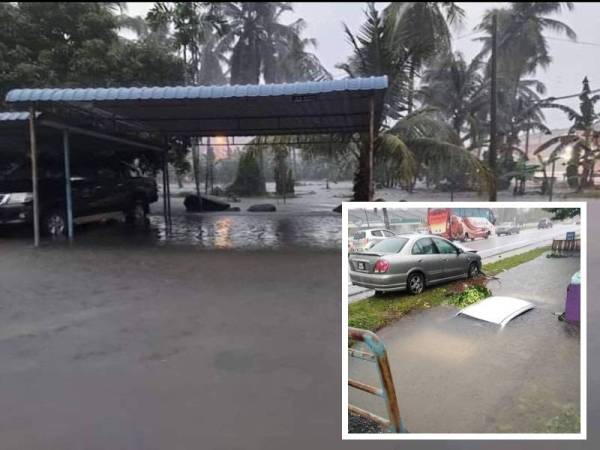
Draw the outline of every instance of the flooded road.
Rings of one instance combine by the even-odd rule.
[[[455,317],[457,310],[452,307],[441,307],[409,315],[378,333],[387,347],[397,392],[400,410],[405,424],[412,433],[548,432],[554,430],[552,423],[575,422],[579,409],[580,387],[579,328],[557,320],[556,313],[564,311],[564,298],[571,275],[580,268],[577,258],[551,259],[542,257],[502,274],[500,283],[493,282],[488,285],[494,295],[514,296],[533,302],[537,308],[514,319],[502,330],[494,325],[466,317]],[[354,358],[349,359],[349,377],[377,384],[373,367]],[[386,416],[383,403],[350,388],[348,401]]]

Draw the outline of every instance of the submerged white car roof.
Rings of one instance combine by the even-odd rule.
[[[533,303],[521,299],[510,297],[492,296],[477,303],[469,306],[460,311],[458,314],[463,314],[481,320],[504,326],[515,317],[535,307]]]

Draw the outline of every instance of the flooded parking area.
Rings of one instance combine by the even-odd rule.
[[[578,431],[580,392],[580,327],[558,321],[556,313],[563,312],[566,288],[573,273],[579,270],[579,258],[550,259],[541,257],[503,274],[500,283],[493,282],[488,285],[494,295],[509,295],[533,302],[536,308],[515,318],[502,329],[496,325],[456,314],[456,308],[445,306],[409,315],[378,333],[386,345],[394,378],[401,415],[409,431],[415,433],[532,433]],[[377,384],[373,367],[354,358],[349,359],[349,377]],[[384,403],[353,389],[349,389],[349,401],[385,416]]]
[[[309,212],[241,213],[187,213],[183,211],[178,211],[173,214],[171,230],[166,229],[163,216],[157,213],[149,215],[149,223],[147,227],[134,229],[130,226],[117,220],[106,223],[92,223],[76,227],[75,232],[76,244],[97,246],[132,245],[165,246],[190,246],[200,249],[244,250],[302,248],[340,250],[342,239],[341,231],[342,227],[341,215],[333,212]],[[32,239],[29,227],[4,227],[0,239],[15,240],[27,243]],[[42,240],[42,245],[62,244],[66,239],[52,240]]]

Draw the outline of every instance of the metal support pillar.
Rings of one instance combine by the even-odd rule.
[[[557,157],[555,156],[554,155],[552,162],[552,167],[550,183],[549,192],[549,201],[552,202],[553,196],[553,192],[555,176],[555,165]]]
[[[36,131],[35,124],[35,110],[33,106],[29,110],[30,152],[31,163],[32,185],[33,207],[33,218],[34,240],[34,246],[39,247],[40,229],[40,220],[39,201],[38,188],[37,153]]]
[[[167,222],[168,226],[168,230],[170,233],[172,226],[171,202],[170,187],[170,179],[168,163],[168,158],[165,158],[165,163],[166,185],[166,195],[167,213],[168,220]]]
[[[71,183],[70,156],[70,148],[69,131],[65,129],[63,133],[64,167],[65,179],[66,210],[67,228],[67,233],[69,240],[72,240],[74,235],[73,218],[72,190]]]
[[[168,195],[167,188],[167,151],[163,155],[162,179],[163,187],[163,214],[164,218],[165,230],[166,232],[168,229],[168,214],[167,199]]]

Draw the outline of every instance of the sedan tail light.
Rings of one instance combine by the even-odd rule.
[[[390,266],[390,264],[387,260],[383,259],[378,259],[380,260],[377,260],[374,266],[374,272],[377,273],[385,273],[389,270]]]

